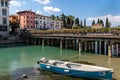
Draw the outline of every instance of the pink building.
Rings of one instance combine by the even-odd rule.
[[[33,12],[30,10],[25,10],[27,11],[22,11],[18,12],[20,24],[20,29],[26,29],[24,28],[29,29],[34,29],[35,27],[35,12]]]

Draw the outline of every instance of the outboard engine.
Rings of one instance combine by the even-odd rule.
[[[48,61],[48,59],[44,57],[40,59],[40,62],[45,63],[49,62]]]

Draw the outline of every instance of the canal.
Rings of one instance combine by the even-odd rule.
[[[0,48],[0,76],[9,75],[12,71],[22,68],[34,67],[38,66],[36,62],[37,61],[42,57],[46,57],[52,59],[66,60],[75,62],[79,62],[92,64],[105,67],[113,68],[114,70],[113,77],[115,80],[119,80],[120,78],[120,58],[108,58],[108,56],[96,54],[87,52],[83,52],[79,54],[77,50],[65,49],[61,49],[58,47],[45,46],[37,45],[26,45],[24,44],[20,45],[22,44],[15,45],[17,44],[13,44],[9,45],[1,45]],[[77,79],[72,77],[72,79],[70,76],[71,80],[82,80],[84,79],[77,78]],[[63,80],[68,80],[66,79],[62,79]],[[58,80],[62,80],[60,79],[58,79]]]

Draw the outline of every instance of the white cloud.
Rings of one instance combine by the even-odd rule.
[[[114,15],[107,15],[105,16],[101,16],[97,17],[87,18],[88,23],[89,22],[92,22],[93,20],[97,21],[98,19],[98,18],[103,20],[105,23],[107,17],[110,22],[111,22],[112,26],[115,26],[120,25],[120,15],[112,16]]]
[[[27,3],[23,1],[19,1],[11,0],[10,2],[10,6],[21,6]]]
[[[33,0],[35,1],[41,4],[42,4],[46,5],[50,3],[50,0]]]
[[[62,9],[51,7],[53,6],[46,6],[42,9],[45,9],[43,10],[49,13],[54,13],[62,11],[60,10]]]
[[[41,14],[43,13],[39,10],[37,10],[36,12],[37,14]]]

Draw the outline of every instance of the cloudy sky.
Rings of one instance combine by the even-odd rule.
[[[87,21],[87,25],[91,25],[91,22],[93,19],[96,20],[99,18],[105,21],[106,17],[108,17],[110,22],[111,22],[112,26],[120,25],[120,0],[11,0],[10,5],[10,14],[14,14],[18,11],[26,10],[30,10],[30,9],[35,12],[43,15],[48,15],[48,16],[52,14],[57,15],[61,15],[59,14],[63,13],[67,15],[75,15],[73,16],[80,18],[78,19],[82,20],[86,19]]]

